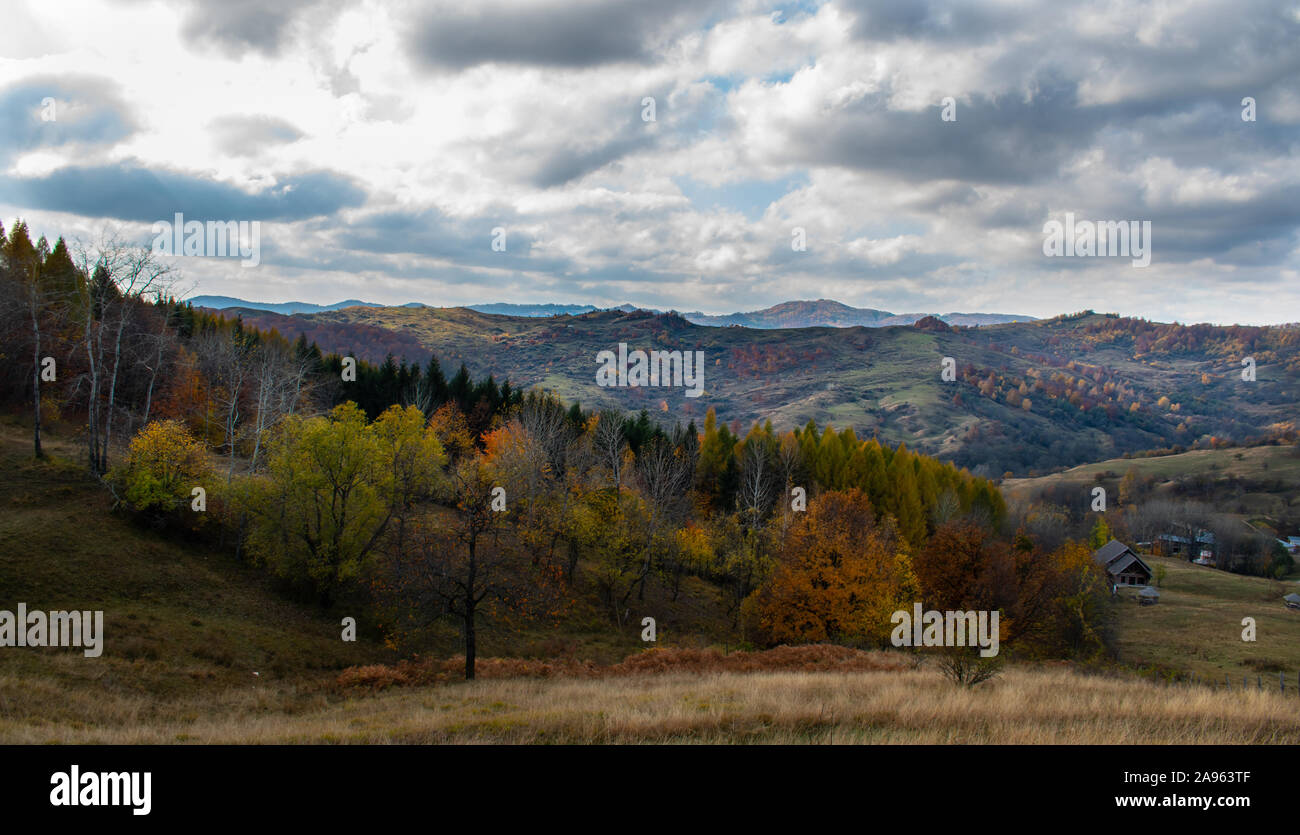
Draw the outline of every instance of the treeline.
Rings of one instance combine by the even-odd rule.
[[[1204,324],[1189,325],[1156,323],[1134,318],[1111,318],[1088,323],[1083,330],[1091,344],[1118,344],[1130,346],[1136,358],[1159,356],[1204,355],[1228,359],[1234,362],[1244,356],[1254,356],[1260,364],[1280,362],[1290,371],[1300,370],[1300,331],[1285,328],[1250,326],[1220,326]]]
[[[849,431],[805,429],[778,437],[757,425],[742,439],[709,417],[702,434],[685,427],[646,429],[645,420],[607,411],[574,420],[574,411],[550,396],[532,391],[478,444],[454,405],[427,417],[415,406],[391,406],[373,422],[351,401],[316,417],[287,416],[269,433],[263,465],[226,483],[214,473],[201,442],[176,421],[153,423],[135,438],[125,463],[110,476],[134,510],[188,529],[215,524],[291,587],[327,606],[345,598],[400,647],[418,649],[427,630],[447,616],[457,620],[466,645],[467,675],[472,677],[479,629],[487,625],[561,616],[575,600],[589,599],[617,630],[636,625],[650,586],[660,600],[677,600],[687,578],[701,578],[722,590],[722,614],[749,641],[761,645],[828,640],[863,647],[888,647],[889,613],[919,601],[1004,611],[1004,641],[1026,654],[1091,654],[1102,651],[1099,608],[1103,586],[1087,551],[1074,544],[1048,549],[1023,530],[1015,538],[998,533],[1006,510],[992,485],[923,456],[855,440]],[[207,514],[191,513],[195,485],[206,485]],[[735,472],[730,500],[717,472]]]
[[[229,477],[237,465],[257,468],[268,430],[287,415],[323,413],[347,400],[359,403],[372,420],[392,403],[416,405],[428,418],[447,404],[464,414],[471,431],[479,436],[519,402],[523,393],[491,378],[475,381],[463,365],[448,379],[434,356],[423,369],[391,357],[379,365],[357,360],[344,383],[344,356],[323,353],[303,336],[292,342],[277,331],[245,327],[241,319],[197,309],[170,296],[177,276],[147,249],[108,239],[74,253],[61,238],[51,247],[43,236],[33,244],[26,225],[20,220],[7,233],[0,224],[0,352],[4,405],[26,405],[32,411],[34,453],[42,456],[41,431],[48,422],[63,420],[84,423],[89,469],[99,477],[108,472],[114,456],[136,432],[154,420],[177,419],[208,446],[225,454]]]
[[[778,436],[770,423],[755,426],[742,438],[734,435],[726,425],[719,426],[710,411],[700,441],[700,492],[709,507],[741,511],[753,517],[767,513],[776,501],[789,501],[791,490],[799,486],[838,491],[861,490],[877,512],[894,517],[906,542],[916,547],[942,523],[958,516],[974,516],[995,528],[1003,521],[1006,509],[1000,493],[987,479],[978,478],[947,463],[909,451],[904,444],[894,449],[873,438],[860,441],[851,427],[838,432],[830,425],[820,431],[815,422]]]

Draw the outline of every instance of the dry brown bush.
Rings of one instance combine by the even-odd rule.
[[[536,678],[594,678],[643,674],[749,672],[861,672],[902,670],[909,667],[904,657],[878,652],[868,652],[839,646],[822,645],[782,646],[765,651],[723,653],[714,649],[656,648],[632,654],[617,664],[601,666],[593,662],[566,657],[545,659],[483,658],[478,660],[476,675],[481,679]],[[341,689],[362,688],[378,690],[391,686],[436,684],[461,679],[464,667],[463,655],[444,659],[418,659],[403,661],[394,666],[374,665],[347,668],[336,679]]]

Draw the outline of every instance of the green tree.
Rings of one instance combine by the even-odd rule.
[[[926,534],[926,515],[923,508],[918,487],[915,469],[912,464],[912,457],[904,445],[900,445],[889,464],[888,479],[892,492],[890,508],[898,524],[900,534],[912,547],[918,547],[924,542]]]
[[[1109,526],[1104,516],[1098,516],[1089,536],[1088,544],[1091,549],[1095,551],[1110,542],[1113,537]]]
[[[415,406],[389,409],[372,426],[356,403],[348,402],[333,409],[327,416],[304,419],[295,415],[282,421],[269,444],[266,475],[248,480],[242,504],[250,519],[248,546],[255,558],[266,562],[279,576],[313,585],[326,606],[343,584],[358,576],[395,519],[403,518],[413,501],[433,487],[444,458],[441,447]]]

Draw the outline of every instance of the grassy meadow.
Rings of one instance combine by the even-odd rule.
[[[1176,454],[1140,458],[1118,458],[1079,466],[1041,477],[1004,479],[1000,485],[1008,500],[1019,499],[1029,500],[1044,490],[1063,485],[1079,489],[1079,495],[1087,495],[1085,489],[1100,484],[1117,496],[1120,480],[1131,470],[1140,478],[1154,478],[1154,498],[1177,496],[1176,487],[1196,484],[1204,494],[1198,500],[1209,501],[1221,512],[1238,514],[1245,518],[1265,517],[1294,518],[1300,510],[1300,444],[1194,450]]]
[[[1266,688],[1278,689],[1278,673],[1285,673],[1288,688],[1294,693],[1300,670],[1300,611],[1287,609],[1281,599],[1284,594],[1300,589],[1295,581],[1284,582],[1232,574],[1174,558],[1143,556],[1150,566],[1164,565],[1167,574],[1160,587],[1160,602],[1153,606],[1139,606],[1133,596],[1134,590],[1121,590],[1121,599],[1114,607],[1119,658],[1129,665],[1162,671],[1189,673],[1223,682],[1225,676],[1231,678],[1233,688],[1239,687],[1245,675],[1254,688],[1260,675]],[[1242,619],[1248,617],[1256,619],[1256,641],[1243,641]]]

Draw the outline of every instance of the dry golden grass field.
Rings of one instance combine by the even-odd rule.
[[[1216,691],[1201,687],[1170,686],[1125,678],[1087,676],[1065,669],[1013,668],[993,681],[972,689],[954,686],[934,670],[922,669],[864,672],[663,673],[603,678],[507,678],[400,688],[333,699],[321,694],[286,693],[272,684],[225,691],[221,697],[157,706],[147,699],[101,698],[94,692],[45,694],[73,702],[65,707],[80,718],[0,720],[0,741],[7,743],[238,743],[507,743],[725,743],[830,744],[956,743],[963,744],[1295,744],[1300,742],[1300,699],[1266,691]],[[0,680],[0,690],[14,683]]]

